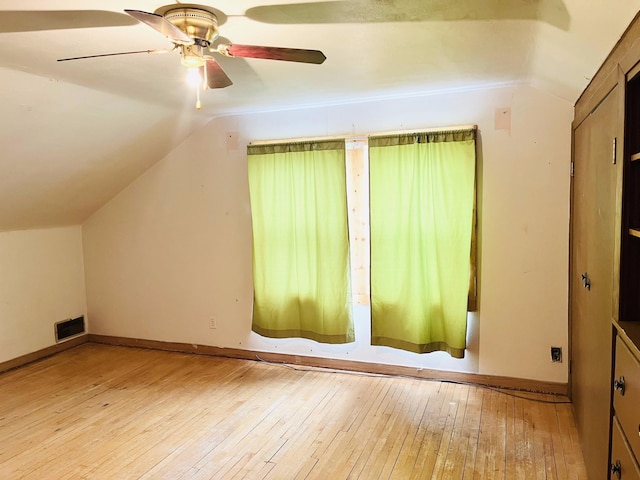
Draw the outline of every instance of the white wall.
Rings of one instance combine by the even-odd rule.
[[[530,87],[524,85],[318,108],[217,118],[191,137],[90,218],[83,227],[88,309],[93,333],[336,358],[567,382],[567,364],[551,364],[549,346],[560,346],[567,352],[567,290],[570,128],[573,111],[571,104]],[[276,340],[263,338],[250,331],[252,291],[251,264],[251,225],[247,178],[246,143],[256,140],[367,133],[476,123],[480,130],[480,310],[470,321],[469,348],[465,359],[456,360],[443,353],[420,355],[368,344],[368,311],[360,307],[356,313],[356,343],[337,347],[299,339]],[[495,129],[497,108],[511,108],[510,130]],[[209,318],[217,317],[217,329],[209,329]]]
[[[60,228],[6,232],[0,233],[0,362],[42,349],[55,344],[54,323],[86,314],[82,244],[82,231],[80,226]]]

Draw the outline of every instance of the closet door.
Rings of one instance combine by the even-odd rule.
[[[571,390],[576,418],[589,478],[593,480],[607,478],[608,464],[610,417],[610,392],[612,337],[613,268],[615,233],[617,167],[613,162],[614,139],[618,131],[619,88],[615,87],[591,114],[574,130],[574,170],[571,224],[571,261],[570,284],[571,320]]]

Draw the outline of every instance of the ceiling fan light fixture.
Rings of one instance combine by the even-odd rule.
[[[187,83],[192,87],[196,88],[200,88],[203,84],[203,79],[199,68],[189,68],[187,74]]]

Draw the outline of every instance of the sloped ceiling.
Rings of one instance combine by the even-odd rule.
[[[48,0],[3,0],[0,4],[0,231],[80,223],[210,118],[233,113],[344,102],[525,81],[573,103],[640,8],[640,0],[340,0],[309,2],[269,2],[253,0],[223,0],[200,2],[219,11],[220,35],[232,43],[319,49],[328,57],[323,65],[216,57],[235,85],[202,93],[203,110],[195,111],[195,94],[186,84],[178,53],[117,56],[58,63],[59,58],[114,52],[171,48],[171,43],[155,31],[123,13],[124,8],[152,12],[164,4],[146,0]]]

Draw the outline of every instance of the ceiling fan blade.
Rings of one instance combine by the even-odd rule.
[[[226,44],[222,44],[218,47],[218,51],[224,55],[235,57],[254,58],[276,60],[298,62],[304,63],[321,64],[326,60],[326,56],[319,50],[312,50],[261,46]]]
[[[121,13],[98,10],[66,10],[18,11],[9,10],[0,12],[0,33],[5,33],[39,31],[67,29],[87,28],[136,25],[133,19]]]
[[[193,44],[194,40],[193,39],[162,16],[158,14],[135,10],[123,10],[128,14],[137,20],[148,25],[166,37],[177,43],[184,44]]]
[[[378,2],[369,2],[371,5],[365,5],[365,0],[331,0],[326,2],[312,2],[293,4],[264,5],[252,7],[245,11],[245,16],[256,21],[272,24],[309,24],[332,23],[362,23],[362,15],[370,16],[368,12],[376,6]]]
[[[208,88],[212,89],[217,88],[224,88],[229,86],[233,84],[231,80],[227,75],[219,64],[215,60],[211,58],[207,58],[204,68],[206,68],[206,76],[207,84]]]
[[[86,56],[74,57],[58,59],[57,61],[59,62],[75,60],[94,58],[125,55],[144,53],[152,54],[161,53],[168,53],[174,50],[143,50],[141,51],[134,51],[122,52],[103,54],[90,55]]]
[[[214,57],[216,61],[230,78],[237,78],[241,77],[244,85],[257,89],[263,87],[262,79],[255,70],[251,60],[238,57],[236,58],[230,57],[223,55],[219,55]],[[209,47],[211,52],[217,52],[217,45],[222,44],[229,44],[233,42],[224,36],[219,36],[214,42],[213,46]],[[210,58],[208,55],[206,58]]]

